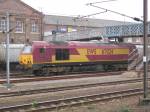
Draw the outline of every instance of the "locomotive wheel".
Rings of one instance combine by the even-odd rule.
[[[117,68],[112,65],[104,65],[103,68],[104,66],[104,71],[112,71],[117,70],[115,69]]]
[[[108,65],[103,65],[104,71],[108,71]]]
[[[50,73],[48,69],[49,68],[42,68],[42,73],[44,76],[48,76]]]
[[[42,71],[40,70],[33,70],[33,72],[32,73],[36,76],[42,76]]]

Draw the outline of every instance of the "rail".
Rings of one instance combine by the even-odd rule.
[[[58,87],[50,88],[36,89],[28,90],[9,92],[0,93],[0,98],[8,97],[21,96],[26,95],[30,95],[42,93],[58,92],[62,91],[71,90],[80,89],[94,87],[105,86],[109,86],[121,84],[132,83],[142,82],[143,80],[140,78],[135,79],[126,80],[118,81],[107,82],[95,83],[83,84],[75,85],[66,86]],[[147,79],[150,81],[150,78]]]
[[[124,72],[126,71],[117,71],[113,72],[106,72],[108,73],[104,72],[98,73],[100,72],[96,73],[98,72],[89,72],[82,74],[84,73],[77,73],[81,75],[74,74],[62,75],[61,74],[58,76],[49,76],[41,77],[43,76],[39,77],[34,77],[28,76],[30,77],[20,78],[20,77],[16,79],[12,78],[11,79],[10,81],[13,83],[20,83],[27,82],[40,81],[55,80],[71,79],[77,78],[81,78],[94,77],[96,77],[109,76],[116,75],[120,75]],[[0,82],[0,84],[2,84],[6,82],[6,81],[5,79],[1,79]]]
[[[83,104],[93,103],[102,101],[106,101],[108,100],[120,98],[132,96],[138,95],[143,93],[143,89],[139,88],[133,88],[135,89],[130,89],[117,91],[102,93],[90,95],[82,96],[67,98],[66,98],[55,100],[41,102],[37,102],[35,105],[35,107],[34,108],[32,103],[20,105],[12,106],[8,107],[4,107],[0,108],[0,111],[3,112],[9,112],[7,111],[15,112],[20,110],[20,111],[22,110],[28,112],[41,112],[49,110],[53,110],[58,108],[62,108],[70,106],[77,106]]]

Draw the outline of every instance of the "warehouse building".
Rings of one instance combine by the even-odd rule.
[[[80,17],[71,17],[65,16],[49,15],[45,15],[44,18],[44,27],[45,37],[48,34],[52,34],[53,31],[56,31],[58,33],[63,33],[75,31],[80,31],[84,30],[97,29],[102,27],[109,26],[122,25],[129,24],[129,22],[118,21],[110,20],[99,19],[83,18],[82,16]]]

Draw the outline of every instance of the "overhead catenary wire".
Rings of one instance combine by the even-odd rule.
[[[73,19],[75,22],[75,20],[84,18],[96,15],[101,14],[107,12],[107,10],[106,10],[104,11],[103,11],[91,14],[83,16],[79,16]],[[91,4],[101,3],[114,1],[118,1],[116,0],[104,0],[106,1],[94,2]],[[85,5],[89,5],[89,3],[88,3]]]
[[[116,0],[104,0],[106,1],[94,2],[92,4],[102,3],[114,1],[118,1]],[[88,5],[90,3],[85,4]]]
[[[107,12],[107,10],[104,11],[95,13],[83,16],[80,16],[73,19],[75,20],[80,19],[92,16],[96,15]]]
[[[144,21],[139,18],[130,16],[119,12],[108,9],[95,5],[93,5],[100,2],[95,2],[93,3],[88,3],[87,5],[97,8],[107,11],[107,12],[111,12],[122,16],[127,17],[139,22],[143,22]]]

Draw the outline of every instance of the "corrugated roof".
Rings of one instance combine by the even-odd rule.
[[[67,25],[74,26],[84,26],[97,27],[110,26],[119,25],[123,25],[128,24],[131,22],[116,21],[112,20],[96,19],[86,18],[76,19],[77,17],[62,16],[52,15],[45,15],[44,20],[45,24],[51,24],[58,25],[56,24],[61,25],[65,25],[69,26]]]

